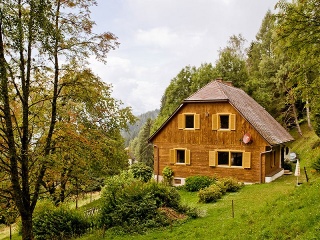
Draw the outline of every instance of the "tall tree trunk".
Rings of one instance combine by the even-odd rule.
[[[22,176],[27,178],[27,179],[23,179],[23,187],[21,190],[19,178],[18,156],[14,137],[13,126],[11,115],[9,95],[9,86],[7,72],[7,64],[4,55],[3,37],[2,23],[2,19],[0,19],[0,66],[1,94],[1,98],[3,102],[3,111],[5,124],[4,130],[7,140],[9,154],[10,168],[10,174],[12,187],[13,191],[12,192],[13,198],[21,216],[22,222],[22,239],[27,240],[33,240],[32,223],[32,210],[30,207],[30,202],[29,187],[27,186],[28,178],[28,174],[23,173],[26,165],[22,166],[20,170]]]
[[[301,136],[303,135],[300,127],[297,114],[297,110],[294,102],[292,103],[293,113],[294,117],[296,126],[297,128],[297,130],[300,136]]]
[[[310,130],[314,129],[312,127],[310,113],[310,109],[309,100],[307,97],[306,102],[306,110],[307,118],[307,122],[309,129]]]
[[[26,212],[26,214],[21,215],[22,227],[22,239],[25,240],[33,240],[34,238],[32,228],[33,227],[32,222],[32,209],[28,209],[30,210],[28,212],[25,208]]]

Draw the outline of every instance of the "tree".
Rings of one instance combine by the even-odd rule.
[[[32,215],[40,194],[44,176],[50,166],[51,156],[55,149],[55,137],[58,119],[58,101],[64,97],[60,94],[65,87],[77,84],[77,78],[72,78],[65,82],[63,76],[70,74],[74,62],[81,66],[91,53],[101,60],[106,58],[108,52],[118,45],[116,37],[112,33],[94,34],[92,30],[93,23],[89,17],[89,7],[97,1],[82,0],[78,1],[66,0],[51,1],[33,0],[19,0],[14,2],[9,0],[2,0],[3,6],[0,13],[0,118],[1,122],[0,133],[0,143],[1,151],[0,162],[1,171],[10,182],[6,189],[12,197],[21,217],[22,223],[22,238],[27,240],[33,239],[32,226]],[[130,109],[124,109],[124,121],[130,119]],[[118,114],[115,114],[110,124],[116,126]],[[110,117],[116,112],[110,110]],[[62,58],[64,63],[60,64]]]
[[[319,29],[320,17],[319,9],[320,10],[319,2],[315,0],[307,1],[299,0],[293,2],[279,1],[277,5],[279,12],[276,16],[278,23],[276,30],[276,32],[281,52],[286,54],[291,60],[293,65],[295,66],[290,73],[290,78],[296,82],[296,87],[307,111],[307,119],[310,125],[310,109],[312,109],[314,119],[315,119],[316,128],[320,119],[318,118],[319,106],[318,102],[319,96],[318,88],[319,89],[319,40],[320,33]]]
[[[166,89],[162,97],[161,101],[161,105],[159,114],[152,127],[151,133],[157,130],[165,121],[180,105],[183,101],[185,99],[205,85],[219,76],[215,68],[211,64],[203,63],[199,68],[187,66],[180,71],[176,77],[172,79],[169,85]]]
[[[252,42],[248,50],[248,55],[247,64],[249,75],[249,79],[246,83],[246,91],[275,118],[284,125],[289,126],[293,124],[292,98],[287,98],[287,94],[290,90],[288,85],[286,85],[287,75],[287,71],[285,71],[287,63],[287,58],[283,55],[277,54],[275,50],[276,46],[276,41],[274,38],[274,31],[276,24],[274,16],[269,10],[263,20],[260,29],[256,36],[256,40]]]
[[[137,161],[144,163],[147,166],[152,168],[153,170],[153,165],[154,161],[153,156],[153,148],[152,144],[149,143],[148,140],[149,139],[152,125],[152,120],[150,119],[149,118],[139,133],[138,137],[137,152],[136,150],[137,154],[135,156]]]
[[[225,80],[229,80],[233,82],[233,85],[240,88],[244,88],[245,84],[248,79],[248,75],[246,66],[245,55],[246,57],[244,46],[245,40],[240,33],[237,37],[236,35],[231,36],[228,42],[228,46],[223,49],[219,51],[219,58],[216,63],[216,70],[220,77],[221,77]]]

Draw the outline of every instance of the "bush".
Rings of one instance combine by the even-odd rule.
[[[130,169],[132,173],[134,178],[139,179],[145,182],[148,182],[152,177],[153,173],[153,169],[145,164],[146,163],[139,162],[137,163],[133,163],[135,164],[131,165]]]
[[[292,171],[293,167],[292,169],[292,165],[291,162],[284,161],[283,167],[285,171],[286,170]]]
[[[180,210],[180,196],[174,188],[157,183],[153,181],[146,183],[136,179],[129,179],[129,181],[123,177],[127,174],[123,173],[122,175],[109,178],[103,191],[102,196],[102,205],[98,220],[100,227],[107,228],[111,228],[115,229],[119,232],[140,233],[144,232],[148,228],[150,228],[169,225],[170,221],[166,215],[158,209],[161,207],[167,207],[175,209],[178,211]]]
[[[164,184],[171,185],[173,179],[174,173],[172,169],[168,166],[167,166],[163,169],[162,173],[164,182]]]
[[[218,185],[212,184],[214,185],[210,185],[210,186],[203,189],[202,189],[198,192],[199,202],[204,203],[216,202],[217,200],[221,198],[223,194],[220,187]]]
[[[313,161],[312,167],[318,172],[320,172],[320,157],[318,157],[318,158],[314,163]]]
[[[235,192],[239,190],[243,185],[236,180],[237,179],[231,178],[223,178],[219,180],[225,185],[227,193],[228,192]]]
[[[209,186],[213,183],[214,180],[211,178],[207,176],[193,176],[186,178],[185,187],[186,190],[190,192],[193,192],[198,191],[201,189],[203,189]]]
[[[33,220],[33,231],[36,239],[42,240],[51,239],[70,239],[74,237],[78,237],[86,233],[90,229],[91,225],[90,221],[80,212],[75,210],[71,210],[64,206],[56,207],[46,202],[46,203],[39,207],[35,212]]]
[[[225,194],[227,191],[227,187],[223,181],[219,180],[214,183],[214,184],[218,186],[219,187],[222,194]]]

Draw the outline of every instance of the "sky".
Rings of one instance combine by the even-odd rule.
[[[113,85],[112,97],[122,101],[125,106],[131,106],[133,114],[137,115],[160,108],[161,97],[173,78],[187,65],[198,67],[203,63],[210,63],[215,64],[218,58],[218,51],[226,46],[230,36],[241,34],[247,41],[247,46],[255,39],[267,10],[273,11],[277,0],[97,0],[99,6],[91,8],[92,18],[96,23],[94,31],[98,33],[105,32],[111,32],[117,36],[120,43],[120,47],[110,52],[107,59],[107,64],[103,64],[92,58],[90,59],[91,67],[95,73],[104,81]]]

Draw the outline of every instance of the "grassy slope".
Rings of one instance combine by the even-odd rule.
[[[307,184],[303,171],[299,181],[304,183],[296,187],[296,177],[292,176],[284,176],[274,182],[267,184],[261,184],[245,186],[240,192],[226,195],[216,203],[212,204],[198,204],[196,194],[181,191],[183,201],[202,210],[206,214],[202,217],[194,220],[190,220],[182,224],[176,224],[171,228],[150,231],[144,235],[131,236],[117,236],[107,231],[105,239],[218,239],[319,239],[320,233],[320,177],[309,169],[313,160],[320,155],[320,148],[310,149],[318,140],[317,136],[303,127],[305,133],[303,137],[299,137],[295,132],[292,133],[296,140],[291,146],[293,150],[299,153],[301,161],[301,171],[305,166],[311,180]],[[97,240],[103,239],[100,232],[81,238],[82,240],[93,239]],[[232,199],[234,203],[234,218],[232,218]]]
[[[104,239],[102,233],[98,231],[81,238],[82,240],[119,239],[141,239],[145,240],[154,239],[229,239],[304,239],[319,239],[320,233],[320,176],[312,172],[310,168],[312,161],[320,155],[320,148],[310,149],[318,140],[314,133],[309,131],[304,127],[303,130],[305,133],[303,137],[299,137],[296,133],[292,133],[296,140],[291,146],[293,150],[299,153],[301,161],[301,170],[306,167],[310,178],[310,182],[306,183],[303,173],[299,180],[304,183],[298,187],[296,185],[296,177],[292,176],[284,176],[274,182],[267,184],[261,184],[245,186],[240,192],[226,195],[216,203],[210,204],[201,204],[197,203],[197,194],[181,191],[182,200],[189,205],[199,208],[204,213],[203,217],[193,220],[189,220],[182,224],[176,224],[171,228],[150,231],[144,235],[137,235],[117,236],[107,231]],[[234,202],[234,218],[232,218],[232,199]]]

